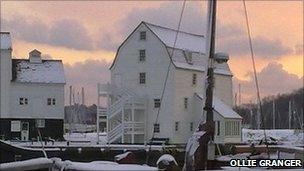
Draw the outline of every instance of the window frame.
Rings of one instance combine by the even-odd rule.
[[[184,97],[183,99],[184,109],[188,109],[189,105],[189,98],[188,97]]]
[[[37,119],[36,118],[35,123],[36,128],[45,128],[45,119]]]
[[[19,105],[23,106],[24,105],[28,105],[29,101],[28,98],[24,97],[19,97]]]
[[[217,121],[217,135],[220,135],[220,121]]]
[[[143,85],[146,84],[146,73],[145,72],[141,72],[140,74],[139,72],[139,84]]]
[[[190,122],[190,131],[193,132],[194,128],[193,130],[194,126],[194,123],[192,122]]]
[[[175,124],[175,132],[178,132],[179,130],[179,121],[176,121]]]
[[[154,108],[160,108],[161,106],[161,100],[159,98],[155,98],[157,99],[154,99]]]
[[[196,86],[197,84],[197,75],[198,74],[194,73],[192,75],[192,86]]]
[[[145,31],[140,31],[139,38],[139,40],[147,40],[147,32]]]
[[[146,50],[144,49],[140,49],[139,52],[139,61],[141,62],[145,62],[146,60]]]
[[[154,133],[160,133],[160,124],[159,123],[155,123],[154,125],[153,123],[153,129]]]
[[[52,105],[52,98],[47,98],[47,105],[50,106]]]

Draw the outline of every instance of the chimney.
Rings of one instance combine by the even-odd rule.
[[[41,52],[35,49],[33,50],[29,53],[29,57],[30,63],[42,63],[41,54]]]

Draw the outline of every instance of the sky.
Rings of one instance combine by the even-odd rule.
[[[42,52],[44,58],[51,59],[60,59],[64,62],[66,81],[66,104],[68,97],[68,87],[73,84],[76,92],[80,91],[81,87],[85,87],[85,103],[89,105],[97,102],[96,83],[104,83],[109,82],[110,76],[109,68],[119,45],[141,21],[145,21],[166,27],[177,28],[178,21],[183,1],[1,1],[1,31],[11,32],[13,44],[13,58],[28,58],[28,53],[33,49],[37,49]],[[259,83],[262,97],[290,92],[295,89],[303,87],[303,1],[246,1]],[[256,92],[253,80],[253,72],[245,20],[244,10],[242,1],[218,1],[217,14],[216,43],[216,52],[227,52],[230,57],[229,64],[233,74],[234,91],[238,93],[238,85],[241,84],[241,102],[256,102]],[[204,35],[206,31],[206,1],[187,1],[181,25],[181,30]]]

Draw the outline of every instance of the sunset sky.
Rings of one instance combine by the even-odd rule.
[[[81,86],[85,86],[86,94],[86,104],[96,103],[96,84],[109,81],[110,75],[108,69],[120,44],[142,20],[171,28],[177,28],[178,17],[181,10],[182,1],[67,1],[60,2],[54,1],[1,1],[1,31],[11,32],[13,43],[13,56],[17,58],[27,58],[29,50],[36,49],[42,52],[44,58],[62,59],[65,67],[67,86],[74,85],[79,92]],[[289,92],[303,86],[303,1],[248,1],[247,6],[253,41],[261,92],[263,96]],[[243,102],[255,101],[255,91],[252,79],[252,66],[246,30],[244,11],[242,1],[218,1],[216,51],[228,52],[230,56],[229,64],[234,76],[234,86],[236,90],[240,82]],[[186,7],[182,22],[181,30],[201,34],[205,34],[206,28],[206,1],[186,2]]]

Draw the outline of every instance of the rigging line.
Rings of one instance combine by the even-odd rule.
[[[170,70],[170,67],[172,62],[172,58],[174,54],[176,44],[177,40],[181,25],[183,15],[186,3],[187,0],[184,0],[182,6],[182,8],[179,19],[177,31],[175,35],[173,47],[171,53],[169,55],[169,64],[167,70],[165,79],[163,87],[161,94],[160,101],[160,105],[157,111],[157,114],[156,119],[153,126],[152,140],[154,139],[155,133],[154,129],[154,125],[158,123],[159,116],[162,103],[163,98],[167,83]],[[149,157],[150,152],[152,147],[152,143],[150,142],[148,154],[146,160],[146,164],[148,163]]]
[[[243,0],[244,11],[245,13],[246,23],[248,36],[250,48],[252,64],[253,64],[254,77],[255,81],[256,88],[257,94],[258,103],[260,111],[260,118],[262,122],[264,135],[266,146],[266,147],[268,158],[270,158],[269,149],[267,139],[265,127],[266,126],[265,124],[263,115],[262,110],[262,104],[260,96],[260,92],[257,75],[255,62],[253,48],[252,40],[251,35],[249,23],[248,14],[246,6],[246,4],[245,0]]]
[[[44,145],[42,141],[42,138],[41,133],[39,128],[37,128],[37,130],[40,141],[42,147],[42,151],[45,158],[48,158],[47,154],[45,150]]]

